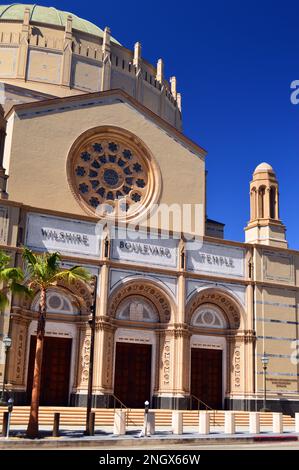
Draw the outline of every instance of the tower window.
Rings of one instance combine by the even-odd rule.
[[[276,217],[276,188],[272,186],[270,189],[270,218],[275,219]]]

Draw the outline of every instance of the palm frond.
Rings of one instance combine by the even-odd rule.
[[[33,298],[34,294],[34,290],[33,290],[29,287],[24,285],[17,282],[13,282],[10,287],[11,291],[14,295],[25,295],[31,298]]]
[[[34,268],[37,262],[37,258],[31,250],[25,247],[23,250],[22,257],[25,263],[27,268],[29,268],[30,271],[34,270]]]
[[[60,267],[61,261],[61,257],[60,253],[56,252],[49,254],[47,254],[46,261],[48,269],[49,269],[53,272],[57,271]]]
[[[57,281],[61,279],[65,280],[66,282],[70,282],[74,280],[81,280],[86,282],[90,281],[92,277],[88,270],[80,266],[75,266],[67,270],[62,270],[55,274],[54,278],[53,276],[53,281]]]
[[[24,275],[21,269],[22,268],[16,267],[18,268],[6,268],[1,270],[0,273],[0,280],[5,281],[3,282],[16,281],[21,281],[24,279]]]
[[[5,253],[5,252],[1,250],[0,253],[0,270],[4,269],[5,268],[9,265],[11,257]]]

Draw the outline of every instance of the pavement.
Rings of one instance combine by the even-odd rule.
[[[235,434],[229,435],[224,433],[223,427],[211,427],[209,436],[198,434],[196,427],[185,427],[183,435],[174,435],[169,427],[157,427],[154,435],[143,437],[141,428],[128,427],[125,435],[113,435],[113,427],[106,427],[96,428],[94,436],[85,436],[83,427],[75,427],[61,428],[59,438],[51,436],[52,430],[50,426],[40,426],[40,438],[34,440],[25,438],[25,429],[21,426],[13,426],[9,438],[0,437],[0,450],[19,449],[69,450],[80,449],[112,449],[116,450],[121,449],[131,450],[140,448],[165,449],[174,448],[178,449],[217,448],[248,448],[248,446],[263,448],[283,447],[287,445],[289,449],[299,449],[299,433],[295,433],[293,429],[286,427],[283,434],[273,434],[270,427],[263,427],[260,434],[249,434],[247,427],[238,426]]]

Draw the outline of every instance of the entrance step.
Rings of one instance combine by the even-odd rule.
[[[55,411],[60,413],[60,422],[62,426],[85,426],[86,409],[82,407],[45,407],[41,406],[39,410],[39,423],[42,425],[52,425]],[[114,409],[97,408],[92,410],[95,412],[95,422],[96,426],[113,426],[114,418]],[[29,406],[15,406],[13,410],[11,422],[12,425],[21,425],[26,426],[29,418]],[[144,413],[144,409],[129,409],[127,413],[127,425],[140,427],[143,425]],[[172,410],[158,409],[155,412],[156,426],[171,426],[172,414]],[[183,411],[183,418],[184,426],[198,426],[198,411],[193,410],[191,411]],[[224,410],[213,410],[208,412],[210,413],[211,426],[224,426]],[[249,426],[249,412],[236,411],[235,416],[236,426]],[[260,413],[260,418],[261,426],[272,426],[272,413]],[[283,415],[283,422],[284,426],[295,427],[295,419],[288,415]],[[0,407],[0,420],[1,424],[3,412],[7,411],[7,407]]]

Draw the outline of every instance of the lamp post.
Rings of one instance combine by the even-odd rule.
[[[7,362],[8,364],[7,358],[8,352],[11,346],[12,342],[11,338],[7,336],[3,338],[3,342],[5,350],[4,369],[2,385],[2,388],[0,400],[1,403],[5,403],[5,388],[6,384],[7,368]]]
[[[262,357],[261,356],[261,361],[263,365],[263,369],[264,385],[264,389],[263,406],[262,411],[268,411],[267,406],[266,408],[267,390],[266,378],[267,374],[267,366],[269,362],[269,360],[268,356],[264,353]]]
[[[86,414],[86,424],[85,435],[92,435],[93,431],[91,428],[91,423],[90,418],[92,406],[92,394],[93,380],[94,346],[95,335],[96,313],[96,309],[97,287],[97,276],[95,276],[93,282],[93,303],[90,308],[91,312],[91,317],[89,321],[89,325],[91,329],[90,344],[90,355],[89,364],[88,387],[87,399]]]

